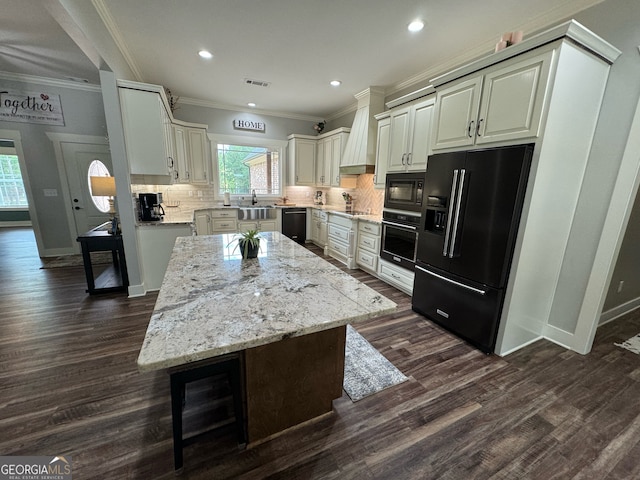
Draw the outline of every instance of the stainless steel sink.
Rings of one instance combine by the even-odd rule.
[[[277,212],[275,208],[271,207],[239,207],[238,210],[238,220],[249,220],[272,219],[277,219]]]

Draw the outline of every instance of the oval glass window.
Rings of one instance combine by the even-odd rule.
[[[87,179],[88,188],[93,202],[96,208],[103,213],[106,213],[110,211],[109,196],[94,196],[93,194],[91,182],[91,177],[96,176],[109,177],[111,175],[108,169],[104,163],[98,159],[94,159],[89,165]]]

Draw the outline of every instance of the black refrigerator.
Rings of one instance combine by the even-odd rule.
[[[488,354],[494,350],[500,317],[532,159],[533,145],[512,146],[432,155],[428,159],[423,195],[421,222],[419,231],[412,308]]]

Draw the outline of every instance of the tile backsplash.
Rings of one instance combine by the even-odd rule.
[[[322,191],[325,204],[340,207],[346,206],[341,193],[346,192],[353,196],[353,210],[369,211],[373,214],[381,214],[384,198],[384,191],[380,189],[375,189],[373,185],[373,175],[369,174],[358,175],[355,189],[332,188],[296,187],[286,187],[285,195],[289,202],[303,205],[312,204],[316,191]],[[210,185],[193,185],[189,184],[169,185],[146,185],[134,184],[131,189],[134,194],[151,192],[163,194],[163,204],[165,209],[169,208],[174,211],[185,212],[197,209],[221,206],[223,202],[215,199],[215,188]],[[246,201],[250,202],[251,196],[247,194]]]

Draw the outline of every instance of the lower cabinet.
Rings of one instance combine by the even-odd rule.
[[[356,256],[356,262],[358,266],[372,273],[376,273],[378,265],[381,234],[381,224],[364,221],[359,221],[358,228],[358,236]]]
[[[398,266],[383,259],[379,259],[379,264],[378,275],[380,279],[406,293],[412,296],[415,272],[414,272]]]
[[[257,230],[261,232],[274,231],[279,231],[278,225],[278,221],[276,219],[270,220],[241,221],[239,221],[237,227],[237,232],[245,232],[249,230]]]
[[[138,251],[141,264],[144,287],[146,291],[159,290],[161,286],[177,236],[192,236],[192,228],[190,224],[160,224],[162,225],[137,226],[138,247]]]
[[[355,253],[355,241],[357,233],[356,227],[357,221],[350,218],[335,214],[329,213],[328,228],[328,254],[332,257],[344,263],[348,268],[352,269],[356,268]]]
[[[211,209],[199,210],[194,213],[194,222],[197,235],[208,235],[220,233],[236,233],[238,230],[238,223],[237,219],[238,215],[237,209],[233,208],[225,209]]]
[[[309,240],[319,247],[325,249],[325,255],[326,253],[328,234],[328,213],[319,209],[311,208],[311,214]]]

